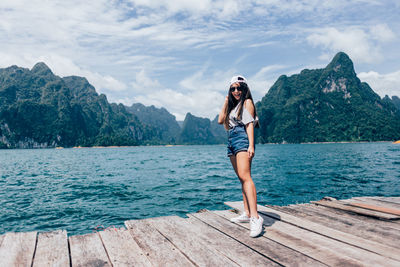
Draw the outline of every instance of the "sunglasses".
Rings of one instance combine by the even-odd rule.
[[[242,91],[243,91],[243,88],[239,86],[240,87],[237,87],[233,86],[235,87],[230,87],[230,92],[234,92],[235,90]]]

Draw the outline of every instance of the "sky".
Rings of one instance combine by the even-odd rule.
[[[77,1],[73,0],[0,0],[0,68],[15,65],[31,69],[37,62],[45,62],[57,76],[63,77],[72,75],[83,76],[95,87],[97,92],[105,94],[110,102],[128,105],[139,102],[148,106],[164,107],[179,120],[184,120],[187,111],[197,116],[213,119],[219,112],[228,90],[230,77],[239,74],[246,76],[255,101],[260,101],[280,75],[293,75],[304,69],[324,68],[339,50],[347,53],[353,61],[358,77],[369,84],[380,96],[400,96],[400,8],[400,1],[394,0],[327,0],[323,1],[315,0],[168,0]]]

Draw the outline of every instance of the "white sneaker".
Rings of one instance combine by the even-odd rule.
[[[250,217],[247,216],[245,212],[243,212],[240,216],[236,217],[230,219],[231,222],[237,223],[250,222]]]
[[[255,237],[259,236],[262,232],[263,228],[263,221],[264,221],[262,217],[260,215],[259,218],[253,217],[250,218],[250,237]]]

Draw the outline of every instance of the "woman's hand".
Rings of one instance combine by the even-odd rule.
[[[249,146],[248,151],[247,149],[249,159],[252,159],[254,157],[255,151],[254,146]]]

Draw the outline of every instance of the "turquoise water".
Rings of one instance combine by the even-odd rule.
[[[122,226],[125,220],[168,215],[181,215],[203,209],[226,209],[222,202],[241,200],[240,184],[235,175],[226,154],[225,145],[209,146],[141,147],[117,148],[48,149],[40,150],[0,150],[0,234],[9,231],[46,231],[58,229],[66,229],[70,235],[92,232],[96,227]],[[257,188],[259,203],[283,205],[308,202],[312,200],[318,200],[325,196],[340,198],[348,198],[356,196],[400,196],[400,146],[389,143],[357,143],[350,144],[257,145],[256,154],[253,163],[252,175]]]

